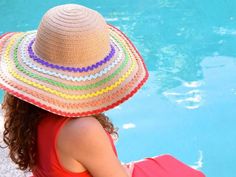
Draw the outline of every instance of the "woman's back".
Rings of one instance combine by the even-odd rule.
[[[72,177],[91,177],[91,176],[84,166],[80,163],[62,151],[60,147],[65,145],[59,145],[63,143],[62,141],[60,144],[61,135],[60,135],[63,129],[66,124],[70,124],[68,120],[73,121],[73,120],[66,118],[62,118],[47,116],[42,119],[38,126],[37,144],[38,153],[37,164],[36,168],[33,172],[34,176],[41,177],[67,177],[65,176]],[[106,132],[110,140],[113,149],[116,156],[117,154],[113,141],[109,133]],[[88,121],[88,119],[78,120],[76,122]],[[91,158],[88,154],[88,158]]]

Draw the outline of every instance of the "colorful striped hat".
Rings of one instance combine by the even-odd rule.
[[[70,117],[86,116],[101,113],[114,107],[122,103],[135,94],[140,87],[144,84],[148,77],[148,73],[142,58],[137,50],[128,38],[119,30],[113,26],[106,23],[104,19],[98,12],[77,4],[67,4],[54,7],[47,12],[43,17],[37,30],[24,32],[11,32],[3,34],[0,38],[0,87],[9,93],[21,99],[48,111],[58,115]]]

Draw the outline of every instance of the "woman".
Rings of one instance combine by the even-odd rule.
[[[167,155],[158,157],[148,158],[139,161],[126,164],[121,164],[118,158],[112,137],[117,137],[117,132],[110,120],[102,113],[122,103],[135,94],[148,78],[148,73],[141,57],[136,49],[126,36],[116,28],[107,24],[104,19],[98,12],[76,4],[68,4],[52,8],[44,15],[37,31],[7,33],[1,36],[0,43],[0,87],[6,91],[2,107],[4,111],[5,122],[4,141],[10,150],[10,157],[17,164],[21,170],[31,170],[35,177],[124,177],[132,176],[137,177],[199,177],[204,176],[201,172],[194,170],[172,157]]]

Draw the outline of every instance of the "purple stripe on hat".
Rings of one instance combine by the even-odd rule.
[[[115,52],[115,48],[111,45],[111,49],[109,53],[106,57],[95,64],[94,64],[90,66],[80,68],[72,67],[62,66],[50,63],[46,61],[45,61],[37,56],[36,55],[33,51],[32,46],[35,41],[35,39],[33,39],[29,44],[28,49],[28,53],[30,58],[31,58],[35,61],[41,64],[51,68],[65,71],[74,72],[87,72],[91,70],[93,70],[106,63],[107,62],[114,56]]]

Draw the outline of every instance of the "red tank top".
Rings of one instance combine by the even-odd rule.
[[[79,173],[71,172],[62,167],[58,159],[56,151],[56,142],[59,130],[69,119],[70,118],[58,118],[46,117],[39,123],[38,128],[37,142],[38,144],[37,148],[38,152],[38,159],[37,163],[36,168],[33,172],[34,177],[92,177],[88,171],[81,172]],[[110,134],[106,131],[107,134],[109,138],[113,149],[117,157],[117,152],[113,142],[113,140]]]

